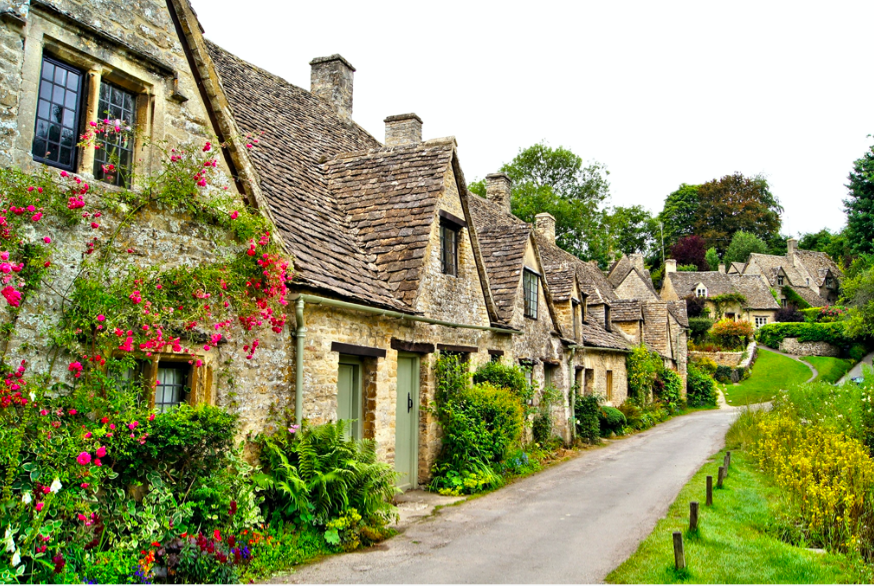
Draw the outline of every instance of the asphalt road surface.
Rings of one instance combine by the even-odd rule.
[[[707,458],[723,446],[725,433],[737,414],[733,408],[694,413],[674,419],[648,431],[595,450],[478,499],[440,510],[437,514],[407,528],[403,533],[369,550],[334,556],[298,569],[296,573],[276,578],[275,582],[322,583],[597,583],[635,551],[640,541],[647,536],[686,483]]]

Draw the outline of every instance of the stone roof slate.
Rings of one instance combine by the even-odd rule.
[[[627,255],[623,255],[620,259],[615,262],[608,271],[606,279],[610,282],[614,289],[619,287],[628,277],[633,271],[637,276],[653,294],[657,299],[659,296],[653,284],[650,272],[645,268],[641,271],[636,268],[631,260]]]
[[[631,348],[631,344],[620,335],[607,331],[600,326],[597,322],[592,320],[581,323],[581,334],[584,346],[627,350]]]
[[[639,321],[643,319],[640,300],[614,300],[611,306],[611,322],[624,322]]]
[[[736,262],[732,262],[729,268],[729,274],[732,274],[731,270],[738,274],[743,274],[747,263],[738,262],[734,261]]]
[[[686,300],[681,300],[679,301],[668,301],[667,304],[669,313],[675,318],[679,325],[685,328],[689,327],[687,308]]]
[[[829,271],[835,279],[843,279],[843,273],[834,261],[826,253],[806,250],[796,250],[796,256],[813,278],[817,287],[822,287]]]
[[[788,280],[787,284],[793,287],[807,287],[806,277],[802,274],[786,256],[779,256],[755,253],[751,253],[746,266],[756,264],[767,279],[772,287],[777,287],[777,278],[781,268]]]
[[[666,302],[660,301],[646,301],[641,303],[641,307],[643,314],[644,324],[642,337],[646,347],[664,357],[671,357],[669,336],[668,317],[668,307]]]
[[[496,307],[499,319],[507,323],[511,320],[516,303],[516,298],[529,236],[533,230],[530,225],[508,213],[492,202],[471,193],[468,200],[470,212],[475,226],[482,256],[488,275],[489,284]]]
[[[727,276],[734,286],[737,292],[742,294],[746,299],[745,308],[762,310],[769,309],[780,309],[780,306],[771,293],[770,288],[766,286],[759,276],[751,275],[739,275],[733,274]]]
[[[747,301],[744,307],[751,309],[779,309],[779,305],[771,294],[770,290],[758,276],[733,274],[729,275],[716,271],[706,271],[702,272],[676,272],[666,274],[666,279],[670,279],[676,293],[681,299],[687,296],[695,294],[697,285],[701,282],[707,289],[709,298],[725,294],[739,293],[745,296]]]
[[[550,277],[550,272],[567,270],[571,266],[576,273],[581,290],[587,296],[589,305],[610,304],[617,298],[612,286],[594,261],[586,262],[562,249],[536,231],[535,236],[541,257],[555,300],[560,301],[568,299],[572,290],[572,284],[557,284],[564,297],[560,296]]]

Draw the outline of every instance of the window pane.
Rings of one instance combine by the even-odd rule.
[[[59,85],[63,86],[66,82],[66,70],[62,68],[58,67],[55,69],[54,82]]]
[[[72,109],[76,109],[77,99],[77,94],[75,91],[67,90],[66,92],[64,104],[66,108]]]
[[[78,91],[79,75],[73,72],[68,72],[67,82],[66,84],[67,88],[74,91]]]
[[[51,62],[44,61],[43,65],[42,74],[43,79],[52,80],[54,75],[54,66]]]
[[[38,111],[37,115],[40,118],[48,119],[50,110],[50,102],[41,99],[39,100]]]
[[[79,89],[81,73],[66,65],[46,57],[43,61],[43,67],[39,90],[40,99],[36,113],[34,142],[32,146],[32,153],[37,160],[55,163],[64,168],[73,169],[75,165],[75,148],[80,100]]]
[[[126,135],[110,132],[101,139],[102,148],[96,151],[93,173],[99,179],[115,185],[129,187],[134,158],[133,154],[134,144],[132,138]],[[114,120],[118,119],[126,126],[135,127],[135,114],[132,108],[126,108],[125,104],[132,106],[134,102],[133,94],[108,83],[101,83],[98,109],[99,115]],[[108,168],[110,164],[115,166],[116,170],[106,171],[104,167]]]
[[[65,92],[64,88],[60,86],[53,86],[53,90],[52,101],[57,104],[63,104],[64,100]]]

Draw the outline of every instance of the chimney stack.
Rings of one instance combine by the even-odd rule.
[[[792,257],[797,250],[797,245],[798,241],[794,237],[787,240],[788,257]]]
[[[511,181],[508,175],[501,173],[494,173],[486,176],[486,180],[487,196],[488,200],[499,205],[506,213],[511,213]]]
[[[352,119],[353,91],[353,76],[355,68],[338,53],[330,56],[314,58],[311,62],[311,93],[331,105],[342,119],[348,121]]]
[[[644,258],[642,254],[633,253],[628,255],[629,259],[631,262],[632,266],[642,273],[645,269]]]
[[[540,213],[535,216],[535,230],[539,233],[551,243],[555,243],[556,234],[555,232],[556,220],[551,214],[544,212],[545,213]]]
[[[719,264],[718,267],[718,272],[723,273],[723,274],[726,273],[726,265],[724,264]]]
[[[416,144],[422,142],[422,120],[414,113],[395,115],[385,118],[385,146],[390,147],[407,144]]]
[[[675,273],[677,269],[677,261],[674,259],[665,259],[665,274],[671,273]]]

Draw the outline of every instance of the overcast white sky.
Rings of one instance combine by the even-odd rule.
[[[871,45],[874,2],[630,2],[614,1],[560,2],[424,2],[240,0],[192,0],[208,38],[231,52],[308,90],[310,59],[339,52],[356,67],[353,119],[382,141],[385,116],[414,111],[424,120],[424,138],[455,135],[466,180],[472,181],[498,169],[521,149],[544,139],[552,146],[565,146],[587,160],[601,161],[609,170],[613,205],[641,204],[657,214],[666,196],[681,183],[700,183],[738,171],[748,175],[764,173],[784,207],[784,234],[841,228],[845,220],[841,203],[852,162],[862,156],[874,139],[874,81]]]

